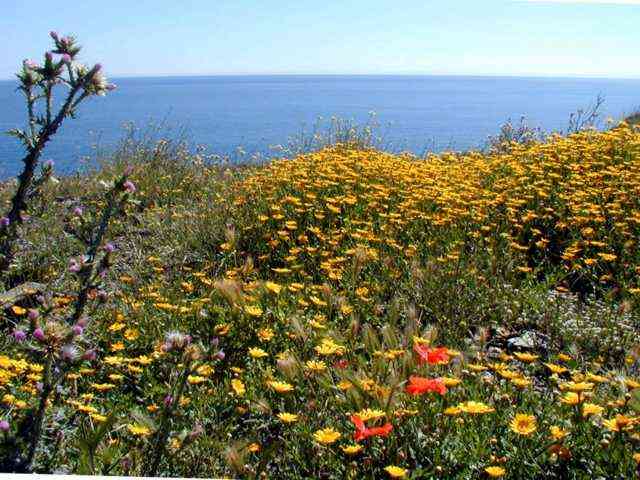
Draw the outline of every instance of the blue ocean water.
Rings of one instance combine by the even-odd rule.
[[[140,127],[163,121],[171,127],[184,127],[193,143],[206,145],[212,153],[227,154],[242,146],[244,151],[269,153],[271,146],[285,143],[304,128],[308,131],[321,115],[327,124],[330,117],[335,116],[363,123],[375,112],[387,145],[420,153],[425,150],[464,149],[482,146],[506,119],[526,116],[529,124],[548,130],[566,129],[569,113],[594,102],[599,93],[605,97],[603,115],[618,118],[633,111],[640,103],[640,80],[605,79],[418,76],[219,76],[212,77],[114,78],[119,88],[106,97],[92,98],[80,107],[78,120],[67,120],[42,157],[55,160],[57,172],[71,173],[81,167],[81,157],[93,155],[97,143],[103,150],[112,147],[124,134],[123,125],[129,121]],[[20,93],[15,91],[16,82],[0,81],[0,131],[25,126],[25,107]],[[1,135],[0,140],[0,177],[13,175],[19,170],[22,153],[20,144],[12,137]]]

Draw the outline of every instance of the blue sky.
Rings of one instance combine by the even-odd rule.
[[[3,39],[0,43],[0,78],[10,78],[23,58],[38,58],[49,45],[48,31],[75,34],[85,47],[81,57],[88,62],[101,61],[110,76],[238,74],[440,74],[640,77],[640,0],[394,0],[326,0],[322,2],[307,0],[93,0],[59,2],[37,0],[2,0],[0,23]]]

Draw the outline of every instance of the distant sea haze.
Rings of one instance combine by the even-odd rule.
[[[466,149],[484,146],[488,136],[497,133],[500,125],[508,119],[516,120],[525,115],[528,123],[546,130],[566,129],[570,113],[593,104],[600,93],[605,97],[603,116],[618,119],[640,107],[640,80],[567,78],[460,77],[446,76],[287,76],[237,76],[134,78],[113,79],[119,88],[105,97],[94,98],[80,105],[77,119],[67,120],[42,157],[55,160],[57,172],[72,173],[82,167],[81,157],[94,155],[94,145],[108,150],[124,135],[123,124],[133,122],[138,128],[163,121],[175,131],[179,127],[185,130],[192,143],[206,145],[211,153],[226,154],[241,148],[249,154],[259,152],[269,156],[272,146],[286,144],[290,137],[310,130],[320,116],[326,125],[333,116],[364,123],[374,111],[385,142],[392,148],[422,153],[426,150]],[[25,127],[25,105],[14,81],[2,81],[0,85],[0,130]],[[23,152],[20,144],[12,137],[1,135],[0,140],[0,177],[5,178],[18,173]]]

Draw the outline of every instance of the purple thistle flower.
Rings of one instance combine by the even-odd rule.
[[[1,226],[6,227],[10,225],[10,219],[7,217],[3,217],[1,218],[0,219],[0,225],[3,225]]]
[[[33,337],[37,340],[41,342],[43,342],[45,339],[46,338],[44,333],[42,329],[40,328],[36,328],[33,332]]]
[[[220,350],[215,356],[215,358],[221,361],[224,360],[225,356],[226,356],[223,350]]]
[[[55,164],[53,160],[49,159],[48,160],[44,162],[43,167],[46,169],[51,169],[53,168]]]
[[[136,187],[134,183],[128,180],[124,182],[123,185],[124,190],[128,192],[129,193],[135,193],[136,189]]]
[[[34,309],[29,309],[28,313],[28,317],[30,321],[34,321],[38,319],[40,315],[38,310]]]
[[[59,40],[59,36],[57,32],[53,31],[50,32],[50,36],[53,40],[57,41]]]
[[[109,242],[105,244],[103,248],[106,253],[113,253],[115,250],[115,246],[111,243]]]
[[[96,359],[97,355],[95,350],[91,349],[84,352],[83,356],[82,354],[82,359],[85,360],[89,361],[93,361]]]
[[[72,60],[71,56],[70,55],[65,53],[65,54],[62,55],[62,62],[66,64],[70,64]]]
[[[82,216],[83,212],[83,208],[82,206],[78,206],[74,208],[73,213],[74,215],[78,216]]]
[[[53,56],[52,52],[49,51],[45,53],[45,58],[47,62],[52,62],[53,60]]]
[[[75,336],[79,336],[83,334],[83,330],[84,330],[83,326],[77,324],[72,327],[72,331]]]
[[[10,427],[10,424],[5,420],[1,420],[0,423],[0,431],[5,432],[9,431]]]
[[[18,342],[21,342],[25,340],[27,336],[25,332],[21,330],[16,329],[15,331],[14,329],[13,336],[14,340]]]
[[[170,394],[166,395],[163,401],[165,407],[169,407],[173,402],[173,398]]]

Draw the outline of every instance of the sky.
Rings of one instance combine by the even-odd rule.
[[[84,47],[80,58],[88,63],[101,62],[108,76],[207,75],[234,74],[436,74],[459,75],[572,76],[598,76],[624,78],[640,78],[640,0],[323,0],[87,0],[54,2],[50,0],[1,0],[0,79],[11,78],[24,58],[39,59],[50,46],[49,30],[75,35]]]

